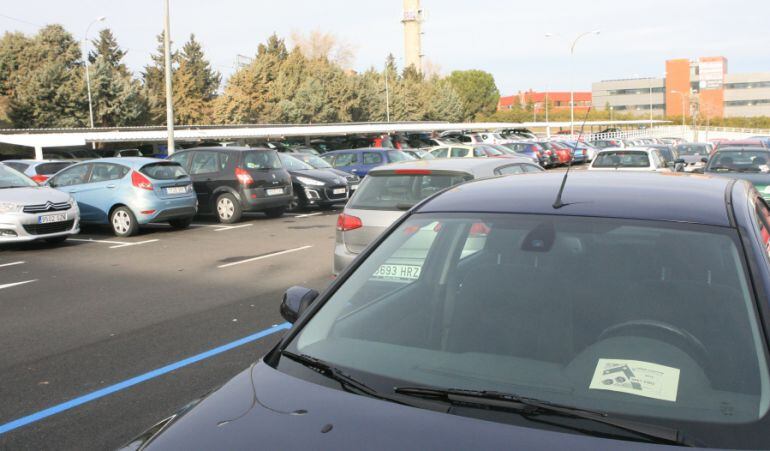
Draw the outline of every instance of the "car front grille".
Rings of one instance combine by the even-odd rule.
[[[52,211],[62,211],[67,210],[71,208],[69,202],[62,202],[58,203],[46,202],[45,204],[29,205],[23,206],[23,213],[38,213]]]
[[[74,224],[74,220],[70,220],[66,221],[56,222],[44,224],[25,224],[24,228],[26,232],[32,235],[43,235],[55,233],[65,232],[72,229]]]

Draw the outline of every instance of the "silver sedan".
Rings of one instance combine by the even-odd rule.
[[[62,242],[69,236],[79,233],[80,214],[77,204],[69,194],[50,188],[38,186],[34,181],[17,171],[0,163],[0,244],[4,243],[43,240],[51,242]]]

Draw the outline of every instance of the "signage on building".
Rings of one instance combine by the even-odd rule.
[[[699,86],[700,90],[722,89],[724,82],[724,61],[710,61],[708,62],[699,62]]]

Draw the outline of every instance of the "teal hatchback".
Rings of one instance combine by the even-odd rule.
[[[81,210],[81,223],[109,224],[116,236],[124,237],[136,234],[141,224],[168,222],[174,228],[188,228],[197,212],[198,204],[190,177],[181,165],[175,162],[150,158],[106,158],[83,162],[64,169],[48,181],[47,186],[69,193],[76,201]]]

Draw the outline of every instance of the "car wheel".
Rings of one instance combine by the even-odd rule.
[[[285,207],[278,207],[280,208],[276,208],[266,209],[264,212],[268,218],[278,218],[282,216],[285,212]]]
[[[56,237],[45,239],[46,242],[50,244],[60,244],[66,241],[68,237],[66,236],[58,236],[60,237]]]
[[[226,193],[218,196],[216,203],[216,211],[219,222],[227,224],[234,223],[240,220],[242,216],[242,209],[236,198],[232,194]]]
[[[114,234],[119,237],[128,237],[136,234],[138,230],[138,226],[136,218],[129,208],[125,207],[117,207],[112,213],[110,217],[110,221]]]
[[[189,217],[185,218],[181,218],[170,220],[169,223],[170,226],[175,229],[184,229],[189,228],[192,222],[193,217]]]
[[[294,211],[299,210],[306,208],[306,204],[305,206],[302,201],[296,193],[293,197],[291,202],[288,207],[288,210]]]

